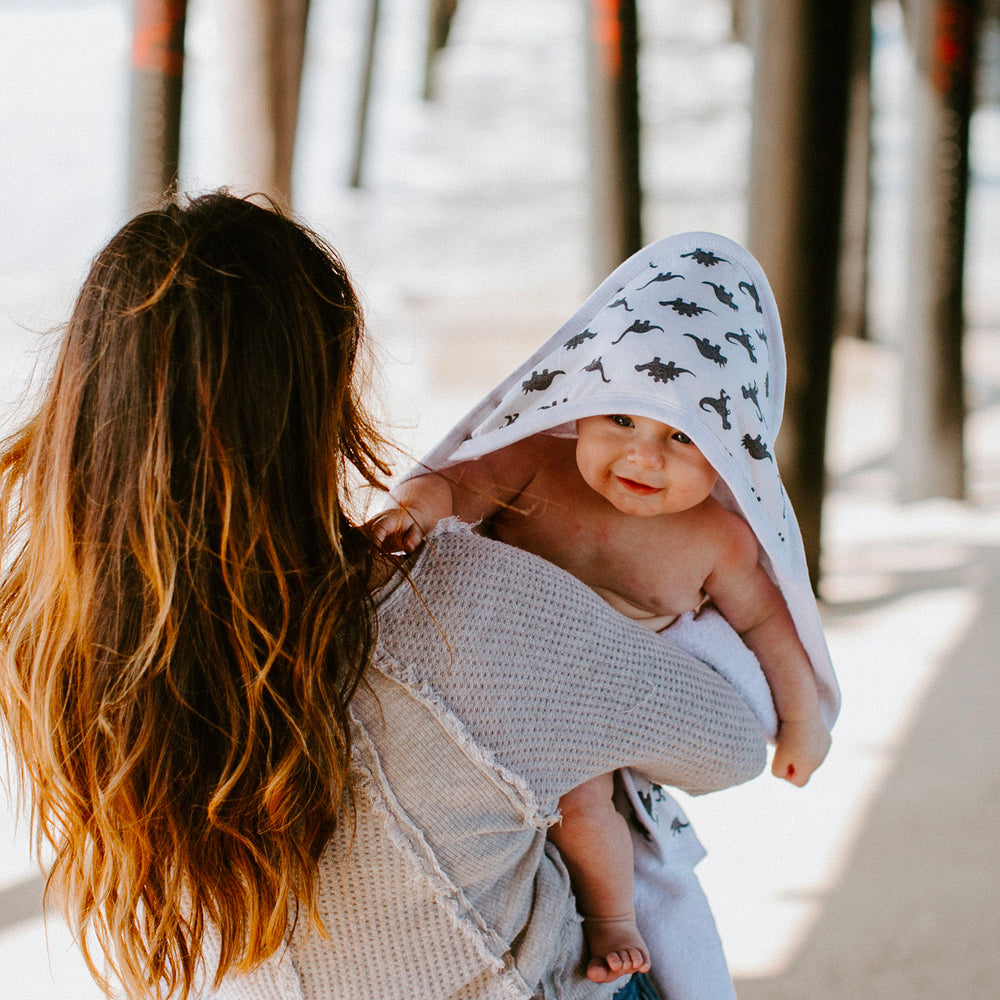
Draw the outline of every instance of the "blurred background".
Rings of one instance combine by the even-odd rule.
[[[64,321],[92,256],[132,212],[176,176],[180,190],[270,191],[340,250],[366,302],[379,397],[406,466],[567,317],[603,275],[640,244],[689,228],[716,231],[749,245],[767,269],[781,306],[790,360],[789,402],[778,454],[803,530],[845,702],[829,760],[803,791],[764,776],[746,787],[684,803],[710,853],[700,867],[742,1000],[1000,997],[1000,671],[1000,64],[1000,4],[992,2],[749,0],[458,0],[255,0],[0,0],[0,416],[9,430],[47,376],[53,331]],[[59,915],[44,912],[27,826],[9,781],[0,808],[0,998],[88,1000],[99,996]]]

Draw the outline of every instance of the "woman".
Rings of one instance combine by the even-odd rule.
[[[561,794],[590,777],[624,765],[697,793],[747,780],[764,766],[764,736],[744,702],[713,671],[616,615],[580,583],[550,564],[454,525],[443,525],[416,556],[400,564],[379,553],[354,499],[387,475],[380,434],[360,401],[361,311],[343,265],[318,237],[279,214],[222,193],[145,214],[127,224],[94,261],[65,332],[52,382],[34,417],[0,452],[0,659],[2,713],[33,802],[36,830],[56,851],[50,879],[99,979],[98,951],[131,997],[375,998],[610,997],[621,987],[584,978],[582,937],[564,867],[545,839]]]

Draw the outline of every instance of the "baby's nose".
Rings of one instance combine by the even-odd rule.
[[[639,443],[632,448],[629,456],[631,461],[638,467],[654,470],[662,468],[665,461],[662,449],[651,444],[645,443]]]

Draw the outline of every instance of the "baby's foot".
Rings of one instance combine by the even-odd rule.
[[[647,947],[632,917],[609,918],[588,917],[582,922],[590,956],[586,972],[587,977],[594,982],[609,982],[632,973],[649,971],[650,965]]]

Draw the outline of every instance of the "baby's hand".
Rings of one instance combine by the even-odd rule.
[[[414,510],[398,506],[387,509],[368,521],[368,526],[375,541],[384,551],[412,553],[424,539],[426,532],[418,520]]]
[[[776,750],[772,766],[772,774],[800,787],[805,785],[812,774],[825,759],[831,744],[830,734],[818,717],[804,721],[782,721],[779,726]]]

